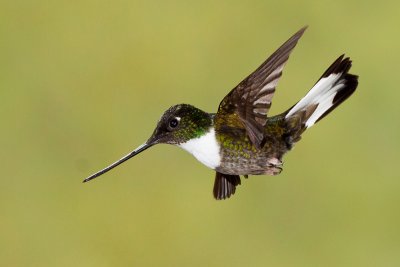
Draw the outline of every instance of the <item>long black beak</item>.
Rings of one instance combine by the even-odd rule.
[[[153,143],[149,143],[149,142],[143,144],[119,160],[115,162],[109,166],[103,169],[83,180],[83,183],[87,182],[105,173],[124,162],[140,153],[153,145]]]

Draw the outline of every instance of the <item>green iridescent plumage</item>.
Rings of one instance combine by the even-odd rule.
[[[183,143],[191,139],[198,138],[203,135],[209,130],[213,123],[212,115],[197,108],[191,105],[187,104],[180,104],[171,107],[164,113],[159,122],[150,140],[156,138],[159,142],[171,144],[178,144]],[[171,129],[170,124],[171,120],[175,120],[173,119],[179,120],[179,130]]]

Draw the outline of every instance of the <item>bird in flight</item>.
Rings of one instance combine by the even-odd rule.
[[[195,158],[208,167],[215,170],[215,178],[213,194],[217,200],[228,198],[235,193],[236,188],[241,182],[240,176],[257,175],[278,175],[282,170],[282,157],[287,152],[300,140],[303,132],[319,121],[349,97],[356,90],[358,83],[358,76],[349,73],[352,64],[351,60],[343,55],[337,58],[305,96],[289,109],[279,115],[269,116],[268,112],[270,108],[275,90],[289,56],[307,27],[304,27],[294,34],[251,74],[242,81],[223,98],[219,105],[217,113],[208,113],[188,104],[181,104],[175,105],[166,110],[159,121],[151,137],[143,144],[119,160],[102,170],[86,178],[83,182],[87,182],[105,173],[148,148],[157,144],[170,144],[178,146],[192,154]]]

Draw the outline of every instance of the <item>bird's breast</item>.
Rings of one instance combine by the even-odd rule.
[[[214,169],[218,167],[221,164],[220,146],[217,140],[214,128],[211,128],[207,133],[199,137],[177,145],[190,153],[199,161],[209,168]]]

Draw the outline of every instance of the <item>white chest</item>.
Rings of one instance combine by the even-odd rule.
[[[214,169],[219,166],[221,161],[220,150],[220,146],[217,141],[214,128],[212,128],[209,132],[202,136],[198,138],[190,140],[185,143],[180,144],[179,146],[190,153],[198,160],[209,168]]]

